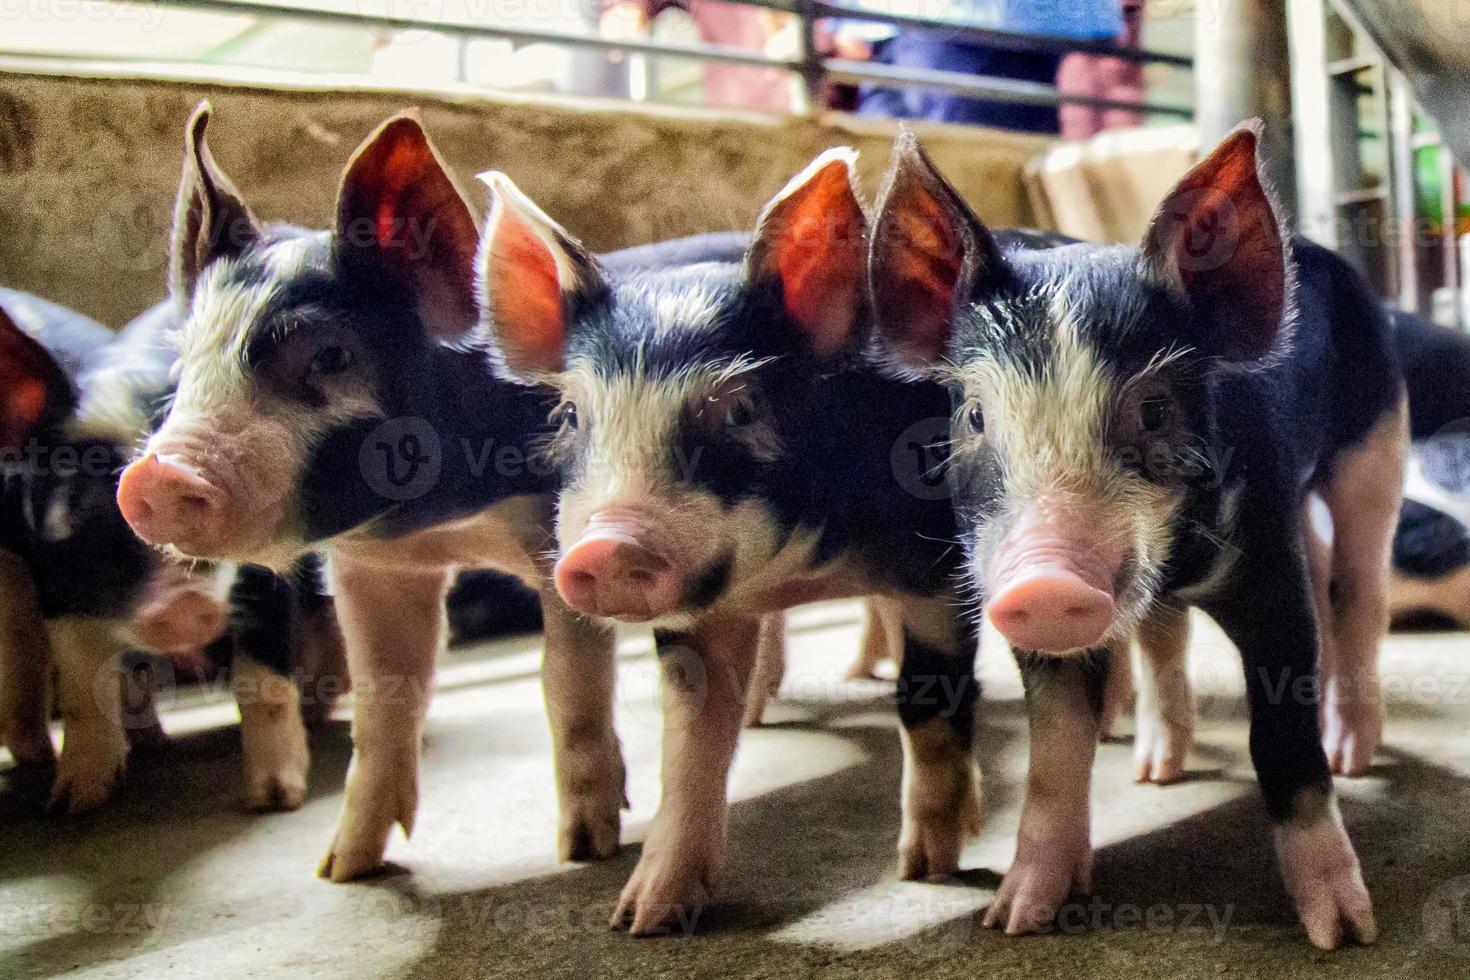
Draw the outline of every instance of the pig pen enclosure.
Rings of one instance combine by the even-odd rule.
[[[1234,155],[1258,145],[1174,120],[1080,140],[917,121],[921,155],[892,120],[807,107],[789,115],[541,94],[488,95],[465,82],[355,82],[17,55],[0,36],[0,976],[1464,976],[1470,974],[1470,344],[1457,292],[1457,187],[1445,152],[1438,224],[1408,244],[1356,233],[1400,200],[1299,182],[1288,211]],[[1310,421],[1345,445],[1271,549],[1229,538],[1261,514],[1261,495],[1231,494],[1229,441],[1158,477],[1149,454],[1108,463],[1158,487],[1207,484],[1222,524],[1200,537],[1231,557],[1156,605],[1089,634],[1084,609],[1107,591],[1107,616],[1131,600],[1130,566],[1149,559],[1145,542],[1114,561],[1113,581],[1050,566],[977,606],[990,581],[962,546],[999,500],[1018,509],[1022,444],[1080,429],[1125,356],[1102,343],[1092,389],[1036,381],[1051,402],[999,409],[995,386],[1060,377],[1062,360],[1029,362],[1018,380],[951,340],[969,314],[999,335],[1041,307],[1056,332],[1036,358],[1172,288],[1223,324],[1274,308],[1269,326],[1363,317],[1334,381],[1352,402]],[[1317,317],[1269,305],[1273,273],[1284,297],[1307,245],[1158,269],[1204,230],[1245,215],[1250,229],[1297,228],[1349,257]],[[1408,451],[1389,597],[1399,627],[1376,644],[1376,619],[1341,624],[1360,597],[1341,543]],[[1334,650],[1371,646],[1369,666],[1246,660],[1234,641],[1289,635],[1281,594],[1299,585],[1307,622],[1338,624]],[[1229,578],[1238,556],[1274,550],[1299,576],[1268,569],[1249,611],[1179,611]],[[1203,410],[1179,391],[1118,388],[1152,436]],[[884,69],[830,57],[785,67],[850,86]],[[1071,238],[1146,245],[1106,268],[1070,258]],[[666,528],[619,515],[688,484]],[[950,479],[938,470],[1017,439],[991,471]],[[1140,508],[1089,511],[1105,565],[1113,523]],[[637,466],[663,467],[637,494],[604,507]],[[1231,377],[1272,377],[1287,340]],[[1401,129],[1428,181],[1428,129]],[[449,591],[449,569],[492,567],[522,580],[465,576]],[[1192,352],[1150,350],[1140,377]],[[1261,172],[1283,120],[1265,111]],[[1407,415],[1397,415],[1397,359],[1408,379]]]

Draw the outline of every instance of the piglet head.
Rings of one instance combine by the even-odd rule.
[[[766,206],[743,264],[693,262],[613,276],[501,174],[486,175],[494,200],[482,241],[480,281],[484,338],[505,376],[554,389],[560,397],[551,452],[565,478],[559,501],[556,586],[567,603],[584,614],[633,621],[667,622],[709,608],[741,590],[780,545],[781,533],[760,487],[784,464],[782,401],[770,388],[786,375],[809,385],[813,365],[856,354],[863,338],[866,215],[854,195],[851,150],[825,153]]]
[[[335,229],[316,233],[259,223],[218,167],[204,142],[210,107],[204,104],[189,123],[172,252],[172,289],[180,311],[178,388],[166,418],[121,480],[118,503],[140,538],[193,556],[229,558],[282,567],[316,543],[364,524],[401,502],[372,484],[359,458],[368,437],[385,419],[425,414],[409,400],[433,397],[419,375],[433,347],[461,339],[474,325],[473,262],[478,236],[473,217],[417,119],[408,113],[388,120],[357,149],[341,180]]]
[[[939,173],[910,134],[901,135],[877,217],[869,263],[879,348],[897,371],[944,381],[953,393],[951,473],[974,585],[994,625],[1018,648],[1056,654],[1087,650],[1130,635],[1160,586],[1183,513],[1223,509],[1230,449],[1217,440],[1211,379],[1216,372],[1270,357],[1281,337],[1287,280],[1284,252],[1272,206],[1256,172],[1254,129],[1236,132],[1167,195],[1141,250],[1075,245],[1038,250],[1005,249]]]

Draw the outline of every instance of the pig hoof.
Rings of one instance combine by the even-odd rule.
[[[626,929],[631,935],[641,937],[673,934],[677,931],[687,935],[693,932],[711,894],[717,861],[707,849],[696,847],[684,853],[646,850],[621,894],[609,926],[614,929]]]
[[[1324,748],[1333,774],[1358,778],[1366,774],[1381,740],[1383,724],[1382,714],[1377,705],[1346,705],[1330,703],[1324,713]]]
[[[559,833],[558,846],[559,860],[566,862],[582,862],[608,859],[616,855],[620,845],[620,814],[623,796],[622,790],[619,786],[614,795],[569,800]]]
[[[99,809],[112,795],[125,765],[127,745],[122,733],[109,727],[104,731],[79,730],[74,723],[64,733],[63,746],[50,798],[49,808],[52,812],[76,815]]]
[[[417,804],[416,756],[407,765],[407,774],[389,768],[387,781],[369,780],[361,768],[350,770],[344,809],[333,844],[318,868],[318,875],[335,883],[343,883],[374,873],[381,868],[392,828],[396,824],[402,828],[405,837],[411,836]]]
[[[1276,829],[1276,845],[1286,887],[1311,943],[1320,949],[1331,950],[1340,947],[1347,937],[1365,946],[1376,941],[1377,932],[1371,900],[1363,880],[1356,855],[1339,820],[1331,816],[1307,824],[1287,823]]]
[[[983,923],[986,928],[1002,928],[1008,936],[1040,932],[1052,922],[1068,897],[1074,893],[1088,893],[1091,889],[1092,853],[1085,831],[1080,835],[1070,835],[1076,839],[1060,840],[1055,838],[1040,842],[1020,841],[1016,858],[1004,878],[994,901],[985,914]]]
[[[947,808],[928,811],[906,820],[900,836],[898,873],[901,880],[919,880],[945,878],[954,875],[958,870],[960,854],[967,839],[977,835],[981,829],[979,785],[971,772],[959,799]]]
[[[1190,729],[1171,726],[1161,722],[1147,723],[1140,719],[1135,740],[1135,778],[1137,782],[1165,785],[1177,782],[1183,778],[1192,736]]]
[[[241,706],[244,765],[245,803],[248,809],[256,811],[286,811],[298,809],[305,800],[310,759],[306,731],[299,714],[285,709],[267,711]]]

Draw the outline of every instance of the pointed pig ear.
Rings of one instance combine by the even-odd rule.
[[[825,151],[768,204],[760,219],[746,261],[747,280],[754,286],[775,285],[788,315],[816,354],[827,357],[856,347],[861,341],[865,320],[867,216],[855,192],[855,151],[847,147]]]
[[[402,284],[416,299],[421,322],[431,338],[455,341],[473,329],[478,319],[474,298],[474,259],[478,244],[477,227],[472,213],[416,116],[402,113],[387,120],[357,148],[345,171],[339,188],[334,246],[340,263],[373,276],[387,276]]]
[[[1283,239],[1273,204],[1258,172],[1257,150],[1260,122],[1232,131],[1214,152],[1188,172],[1168,194],[1155,215],[1142,245],[1146,273],[1186,300],[1199,325],[1198,348],[1229,361],[1249,362],[1271,353],[1282,330],[1287,303],[1288,277]]]
[[[75,406],[76,398],[72,384],[62,368],[45,348],[17,325],[4,310],[0,308],[0,449],[21,449],[31,434],[49,422],[62,417]]]
[[[987,283],[999,284],[1005,276],[1004,262],[992,234],[933,165],[910,130],[903,129],[898,136],[880,201],[869,261],[869,280],[880,343],[900,364],[919,369],[940,359],[947,349],[957,310]]]
[[[175,209],[169,271],[171,291],[177,302],[187,306],[203,269],[216,259],[237,254],[260,237],[260,227],[232,183],[216,164],[206,142],[206,131],[211,112],[208,100],[199,102],[186,127],[186,152]]]
[[[604,287],[603,275],[589,252],[542,211],[502,172],[489,172],[479,176],[491,189],[492,203],[483,234],[477,266],[482,329],[505,371],[522,380],[562,370],[572,305],[577,298],[597,295]]]

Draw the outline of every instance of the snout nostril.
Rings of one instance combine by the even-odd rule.
[[[183,493],[176,500],[180,508],[200,514],[208,514],[216,509],[213,500],[198,494]]]

